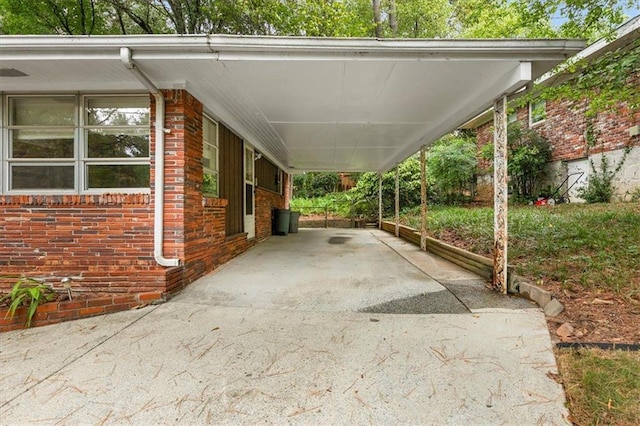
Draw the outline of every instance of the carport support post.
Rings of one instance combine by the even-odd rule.
[[[382,189],[383,175],[379,171],[378,176],[378,217],[379,229],[382,230],[383,209],[382,196]]]
[[[424,145],[423,145],[420,150],[421,183],[421,224],[420,231],[421,235],[420,242],[420,246],[421,250],[426,251],[427,223],[427,198],[426,175],[426,149]]]
[[[502,293],[507,293],[507,244],[508,240],[507,227],[508,190],[507,183],[507,116],[506,112],[507,96],[503,96],[494,102],[494,224],[493,273],[492,288]]]
[[[400,207],[399,196],[399,165],[397,165],[395,169],[395,236],[399,238],[399,211]]]

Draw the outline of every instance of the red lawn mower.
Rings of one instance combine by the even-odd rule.
[[[546,197],[539,197],[533,204],[536,206],[552,205],[563,203],[569,203],[570,201],[568,194],[572,187],[576,185],[581,179],[585,172],[576,172],[568,175],[564,181],[560,184],[550,196]],[[576,175],[578,176],[574,182],[568,186],[566,190],[561,194],[560,193],[561,188],[568,182],[569,178]]]

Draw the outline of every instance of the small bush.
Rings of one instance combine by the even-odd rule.
[[[614,170],[611,170],[607,154],[601,154],[600,166],[599,170],[596,168],[592,159],[590,161],[590,165],[592,172],[587,181],[587,185],[578,189],[578,195],[589,203],[610,203],[614,191],[613,182],[616,176],[622,167],[630,150],[627,148],[624,153],[622,158]]]
[[[10,300],[10,304],[6,316],[13,318],[17,309],[21,306],[27,306],[27,316],[25,324],[27,328],[30,327],[33,316],[38,306],[43,303],[53,300],[55,296],[51,289],[38,281],[31,278],[21,277],[16,283],[9,294],[3,297],[0,301]]]

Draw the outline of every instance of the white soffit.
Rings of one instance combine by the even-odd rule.
[[[2,36],[0,40],[0,68],[18,70],[28,75],[23,77],[0,77],[0,90],[6,93],[31,93],[73,91],[142,91],[143,87],[120,62],[119,47],[129,47],[133,53],[133,61],[159,88],[185,88],[203,103],[207,111],[288,171],[385,171],[414,153],[424,144],[429,144],[489,107],[500,95],[513,93],[584,47],[580,40],[406,40],[328,39],[222,36],[108,36],[81,37]]]

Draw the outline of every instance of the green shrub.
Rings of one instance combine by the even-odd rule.
[[[611,169],[607,155],[602,153],[600,161],[600,167],[597,171],[592,158],[590,161],[590,165],[592,172],[589,177],[586,185],[578,189],[578,195],[589,203],[610,203],[614,191],[613,182],[616,176],[622,167],[630,150],[628,147],[624,153],[620,161],[614,170]]]
[[[27,316],[25,324],[27,328],[30,327],[32,318],[35,313],[38,306],[43,303],[53,300],[55,296],[52,289],[34,279],[26,277],[21,277],[16,283],[9,294],[0,299],[2,301],[8,299],[11,301],[6,317],[14,317],[17,309],[21,306],[27,306]]]

